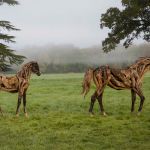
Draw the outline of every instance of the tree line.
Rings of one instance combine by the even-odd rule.
[[[79,48],[72,45],[49,45],[38,47],[37,46],[27,47],[20,53],[28,58],[26,61],[34,60],[38,61],[39,64],[42,72],[45,73],[56,73],[77,72],[84,72],[87,68],[92,67],[96,68],[97,67],[101,65],[105,65],[107,64],[113,67],[122,68],[126,67],[130,65],[136,61],[139,57],[150,56],[150,45],[148,44],[142,44],[138,45],[134,45],[126,49],[122,46],[121,45],[117,47],[115,51],[112,51],[107,54],[103,52],[102,48],[99,44],[99,46],[94,46],[87,48]]]

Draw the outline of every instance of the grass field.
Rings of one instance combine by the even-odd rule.
[[[106,118],[100,115],[97,101],[94,108],[95,116],[91,118],[88,113],[90,100],[90,96],[94,90],[94,85],[85,100],[83,98],[80,94],[81,92],[81,85],[83,77],[83,74],[60,74],[56,75],[43,75],[39,77],[35,76],[32,77],[27,95],[27,107],[29,118],[25,118],[22,109],[21,110],[19,118],[15,118],[15,111],[17,103],[17,94],[11,94],[4,92],[0,92],[0,104],[4,111],[4,117],[0,116],[0,150],[73,150],[130,150],[134,149],[139,150],[146,150],[150,149],[150,98],[150,76],[147,74],[144,79],[143,91],[146,98],[141,116],[137,116],[136,114],[139,104],[139,97],[136,102],[136,111],[134,115],[130,115],[130,110],[131,100],[130,91],[127,90],[123,91],[118,91],[108,88],[105,90],[104,97],[104,108],[108,115]]]

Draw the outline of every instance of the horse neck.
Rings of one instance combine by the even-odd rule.
[[[139,66],[139,70],[141,71],[138,73],[142,75],[140,76],[142,76],[149,71],[150,71],[150,64],[148,64],[144,65],[143,67],[141,66]]]
[[[17,74],[17,76],[23,78],[27,80],[30,80],[31,74],[31,68],[26,66],[21,69],[23,70],[20,70]]]
[[[141,77],[142,78],[146,72],[150,71],[150,59],[147,59],[147,60],[139,62],[138,61],[135,65],[134,64],[131,68],[136,70],[140,78]]]

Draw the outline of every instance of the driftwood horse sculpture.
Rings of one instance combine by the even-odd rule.
[[[16,116],[20,115],[19,114],[19,109],[21,102],[22,97],[23,99],[23,103],[25,116],[27,116],[26,105],[26,92],[28,88],[29,84],[29,80],[30,80],[31,73],[34,73],[38,75],[39,77],[41,73],[40,72],[38,63],[34,61],[32,61],[24,65],[20,71],[14,76],[10,77],[4,76],[0,76],[0,90],[5,91],[12,93],[17,93],[18,91],[18,102],[16,112]],[[2,110],[0,107],[0,111],[2,114]]]
[[[89,111],[93,116],[93,107],[96,100],[97,99],[99,103],[100,109],[103,115],[107,115],[106,114],[104,110],[102,99],[104,90],[106,86],[107,85],[112,88],[118,90],[128,89],[131,90],[132,99],[131,112],[135,111],[134,110],[134,106],[136,98],[136,96],[137,94],[140,98],[140,105],[138,111],[138,115],[141,112],[145,98],[142,91],[142,83],[143,77],[146,72],[150,70],[150,57],[141,57],[143,58],[139,58],[134,64],[129,67],[125,69],[117,69],[111,68],[108,66],[100,66],[99,68],[95,69],[90,68],[90,69],[87,70],[84,76],[83,84],[82,85],[83,89],[82,94],[84,94],[84,96],[88,93],[91,85],[91,81],[93,80],[96,86],[96,90],[92,96],[91,97],[91,102],[89,110]]]

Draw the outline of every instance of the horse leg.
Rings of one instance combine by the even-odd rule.
[[[134,107],[136,99],[136,93],[132,88],[131,93],[132,97],[132,101],[131,112],[134,112]]]
[[[103,95],[103,91],[98,97],[99,107],[100,105],[100,110],[102,114],[102,115],[107,116],[107,115],[104,110],[102,99]]]
[[[91,97],[91,101],[89,111],[91,114],[92,115],[94,115],[93,111],[93,107],[97,97],[96,91]]]
[[[139,95],[140,99],[140,105],[138,110],[138,114],[139,116],[142,110],[143,105],[145,98],[140,88],[137,90],[137,94]]]
[[[23,103],[24,109],[25,117],[29,117],[28,116],[26,109],[26,92],[24,92],[23,97]]]
[[[18,118],[19,114],[19,110],[21,102],[22,96],[21,94],[18,94],[18,100],[16,112],[16,115]]]
[[[138,110],[139,114],[138,112],[139,115],[142,110],[145,98],[143,94],[140,96],[141,101],[140,99],[140,105]]]

